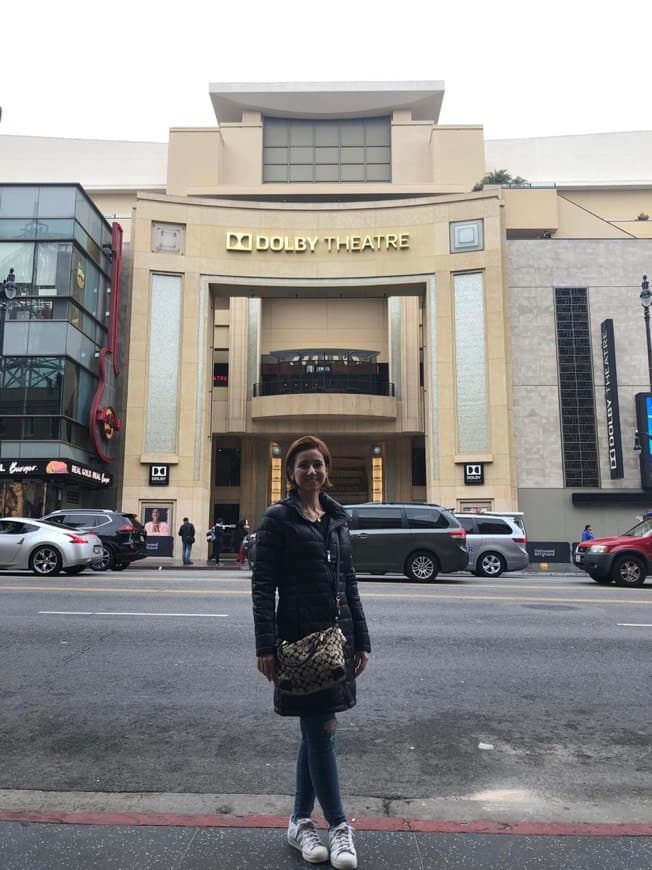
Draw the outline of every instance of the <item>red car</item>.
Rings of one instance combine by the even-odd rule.
[[[645,519],[621,535],[593,539],[579,544],[576,549],[574,558],[576,566],[587,572],[597,583],[606,585],[614,582],[620,586],[639,586],[643,584],[647,576],[652,573],[652,517]]]

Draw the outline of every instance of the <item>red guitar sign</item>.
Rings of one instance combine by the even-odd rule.
[[[112,223],[111,256],[112,260],[111,285],[107,346],[100,350],[98,358],[98,367],[100,382],[91,403],[89,418],[89,424],[93,445],[100,459],[108,464],[113,460],[115,451],[113,447],[115,435],[121,428],[121,420],[117,417],[114,409],[117,405],[117,379],[119,375],[116,351],[120,288],[120,273],[122,253],[122,228],[118,223]]]

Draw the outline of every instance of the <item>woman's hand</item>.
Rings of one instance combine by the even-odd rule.
[[[257,669],[270,681],[274,680],[275,673],[275,657],[271,654],[269,655],[257,656]]]
[[[369,653],[365,651],[359,651],[354,654],[354,676],[357,678],[365,669],[367,665],[369,658]]]

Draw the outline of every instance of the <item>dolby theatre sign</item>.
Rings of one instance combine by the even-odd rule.
[[[357,234],[317,236],[299,235],[295,236],[283,235],[265,235],[248,232],[226,231],[226,250],[230,252],[242,252],[305,253],[314,254],[319,250],[328,253],[373,251],[372,252],[403,250],[409,249],[409,233],[377,233],[365,235]]]

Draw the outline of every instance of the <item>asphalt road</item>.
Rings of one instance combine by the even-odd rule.
[[[508,816],[541,820],[643,822],[652,818],[652,749],[650,715],[652,680],[652,584],[635,590],[598,586],[584,576],[507,576],[493,582],[461,574],[430,586],[370,577],[360,583],[374,647],[369,668],[360,679],[358,707],[339,717],[338,744],[344,794],[382,799],[386,811],[433,818],[444,805],[449,817]],[[273,714],[269,686],[255,669],[248,573],[130,571],[41,580],[30,575],[0,575],[0,789],[113,792],[175,792],[232,795],[291,795],[297,723]]]

